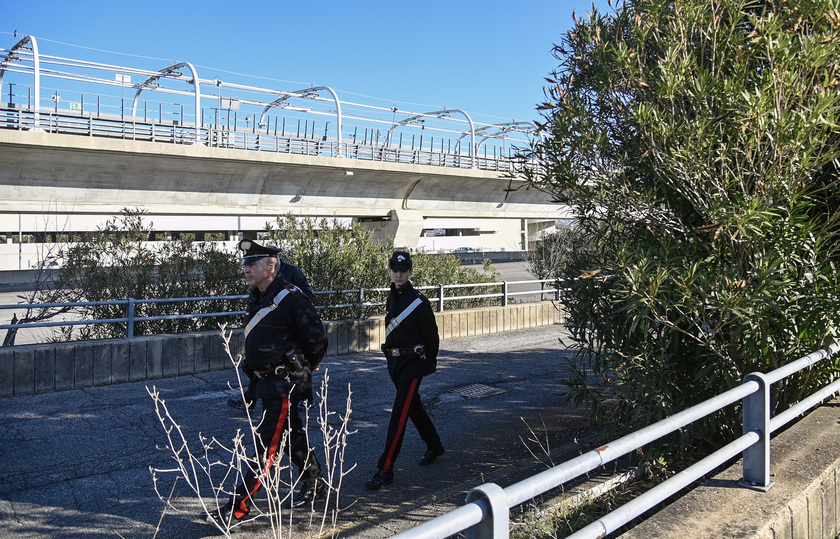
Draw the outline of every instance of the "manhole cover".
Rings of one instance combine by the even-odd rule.
[[[472,384],[453,389],[447,392],[457,394],[465,398],[472,399],[478,399],[505,393],[509,390],[497,388],[482,384]]]

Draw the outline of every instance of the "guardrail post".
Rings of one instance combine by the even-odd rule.
[[[481,507],[483,512],[482,521],[466,530],[466,539],[507,539],[509,535],[509,506],[506,494],[501,487],[493,483],[487,483],[472,489],[468,494],[466,499],[467,503],[481,500],[486,501],[488,505],[482,504]]]
[[[739,482],[740,486],[765,492],[769,490],[774,484],[770,479],[770,385],[762,373],[751,373],[745,377],[744,382],[755,381],[760,385],[759,390],[744,398],[743,409],[743,433],[757,432],[761,439],[743,452],[743,479]]]
[[[359,304],[360,306],[359,319],[363,319],[364,317],[364,289],[360,287],[359,292]]]
[[[438,295],[438,312],[443,312],[444,310],[444,286],[443,284],[439,284]]]
[[[135,302],[134,298],[128,298],[127,313],[127,329],[126,327],[127,335],[128,340],[134,337],[134,324],[135,306]]]
[[[555,282],[555,301],[559,302],[560,300],[561,283],[559,279],[558,278]]]
[[[507,281],[503,281],[502,284],[502,291],[503,295],[502,300],[502,306],[507,306],[509,298],[508,297],[508,285]]]

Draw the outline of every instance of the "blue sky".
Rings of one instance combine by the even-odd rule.
[[[198,68],[200,78],[232,78],[232,73],[262,77],[255,85],[293,90],[312,85],[330,86],[345,100],[371,99],[381,106],[399,105],[416,110],[462,109],[477,116],[476,120],[491,123],[540,119],[534,107],[543,97],[544,78],[557,66],[550,49],[572,25],[572,12],[582,15],[592,10],[592,0],[546,0],[462,2],[431,0],[420,2],[323,1],[315,2],[249,1],[243,2],[148,0],[133,2],[122,0],[33,0],[5,3],[0,18],[0,47],[8,49],[24,34],[36,36],[41,53],[126,66],[163,68],[169,62],[190,62]],[[609,11],[606,0],[595,0],[596,8]]]

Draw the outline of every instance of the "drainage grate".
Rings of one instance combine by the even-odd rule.
[[[469,384],[471,385],[462,386],[448,391],[448,393],[454,393],[469,399],[478,399],[502,394],[508,392],[508,390],[497,388],[482,384]]]

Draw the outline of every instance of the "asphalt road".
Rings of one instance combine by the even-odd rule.
[[[380,353],[366,353],[328,358],[316,376],[316,384],[328,376],[327,409],[344,415],[350,402],[349,429],[343,460],[343,477],[334,466],[333,486],[339,489],[339,503],[316,504],[315,510],[283,511],[282,537],[317,537],[327,528],[337,537],[384,538],[460,506],[469,490],[487,481],[506,486],[546,468],[549,454],[555,464],[594,447],[596,429],[583,412],[570,405],[560,381],[566,373],[563,358],[570,354],[558,340],[559,325],[507,333],[443,341],[437,372],[424,380],[420,393],[441,434],[447,452],[431,466],[421,467],[416,464],[426,448],[411,425],[396,466],[396,482],[374,493],[363,489],[363,483],[373,472],[382,448],[394,392]],[[226,405],[233,369],[206,374],[37,395],[0,399],[0,537],[18,539],[111,537],[196,539],[223,535],[204,521],[198,495],[175,473],[158,473],[158,489],[166,498],[172,493],[172,507],[167,508],[156,494],[150,468],[173,469],[175,460],[147,389],[156,387],[194,455],[202,453],[201,435],[229,444],[237,432],[249,432],[245,414]],[[236,528],[234,537],[268,538],[277,536],[265,517]],[[210,504],[212,497],[207,477],[200,479],[202,499]],[[224,453],[213,449],[210,460],[226,460]],[[313,428],[313,444],[322,447],[317,428]],[[329,425],[339,427],[338,415],[332,415]]]

